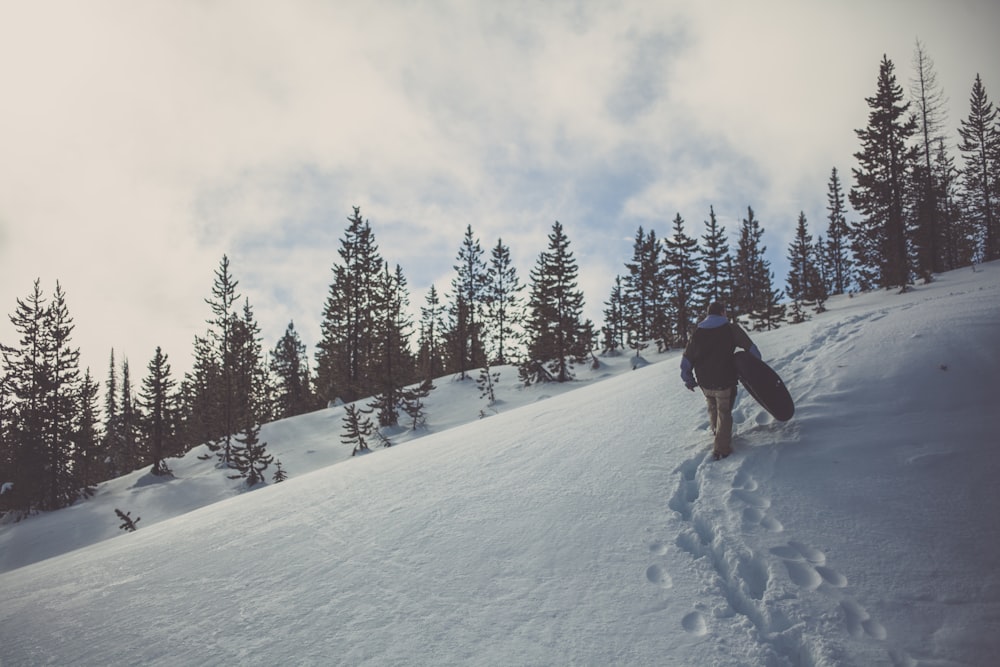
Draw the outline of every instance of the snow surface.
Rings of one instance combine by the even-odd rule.
[[[169,462],[177,479],[157,482],[141,471],[101,485],[97,496],[70,508],[0,527],[0,665],[868,665],[923,666],[999,664],[1000,646],[1000,468],[997,388],[1000,377],[1000,262],[944,274],[906,294],[880,292],[832,299],[828,311],[803,324],[752,335],[766,359],[783,376],[798,404],[791,422],[776,423],[742,391],[735,412],[735,455],[712,463],[704,402],[679,381],[679,352],[649,353],[635,372],[628,356],[608,359],[570,384],[518,388],[514,369],[503,369],[496,411],[487,409],[474,382],[442,378],[428,401],[429,433],[395,433],[396,446],[353,459],[339,440],[343,406],[267,425],[261,435],[292,477],[247,493],[196,451]],[[119,531],[115,508],[141,518],[134,533]]]

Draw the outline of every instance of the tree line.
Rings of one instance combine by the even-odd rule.
[[[679,212],[662,238],[652,229],[637,228],[630,258],[612,284],[600,329],[583,317],[584,298],[578,284],[579,271],[565,227],[556,221],[524,284],[512,262],[510,248],[499,238],[487,254],[469,224],[460,243],[447,292],[429,287],[416,320],[410,315],[410,293],[401,267],[383,260],[372,227],[355,206],[347,220],[320,322],[320,338],[311,359],[292,321],[274,348],[265,350],[252,306],[240,293],[227,256],[222,257],[207,299],[207,331],[194,339],[192,370],[175,379],[166,353],[157,347],[137,388],[128,361],[111,356],[103,385],[79,365],[79,351],[71,343],[73,323],[61,284],[47,298],[38,279],[10,317],[20,339],[3,345],[0,378],[0,512],[21,515],[64,507],[92,493],[99,482],[148,466],[151,475],[171,475],[167,460],[203,445],[201,456],[251,486],[287,475],[260,440],[260,425],[340,402],[369,401],[366,410],[350,409],[342,441],[357,452],[367,448],[366,436],[377,433],[384,445],[391,444],[382,430],[423,425],[423,402],[438,377],[450,375],[465,381],[477,373],[484,396],[492,396],[495,366],[514,365],[523,383],[572,381],[577,365],[596,362],[596,354],[682,347],[710,301],[726,302],[731,315],[758,331],[807,320],[832,295],[875,289],[904,289],[939,272],[1000,258],[1000,122],[978,74],[972,88],[969,114],[958,127],[962,167],[957,167],[944,137],[943,97],[930,60],[918,42],[909,100],[896,80],[892,61],[882,58],[866,127],[855,131],[860,144],[848,192],[835,166],[827,184],[825,234],[814,238],[803,212],[787,250],[789,269],[784,286],[777,285],[763,243],[764,228],[750,205],[731,239],[712,207],[695,237]],[[848,221],[848,201],[859,219]],[[363,416],[374,413],[377,427]]]

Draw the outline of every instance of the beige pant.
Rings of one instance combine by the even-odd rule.
[[[728,456],[732,451],[731,443],[732,437],[732,408],[735,401],[736,387],[719,390],[701,388],[706,398],[711,428],[715,435],[714,446],[714,453],[723,456]]]

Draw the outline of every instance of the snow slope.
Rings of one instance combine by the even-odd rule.
[[[261,434],[292,476],[287,482],[244,493],[222,472],[190,455],[170,463],[178,479],[154,484],[140,472],[102,485],[98,496],[77,506],[0,528],[0,665],[611,665],[990,665],[1000,653],[1000,469],[996,385],[1000,377],[1000,262],[942,275],[906,294],[875,293],[836,299],[810,322],[752,336],[766,359],[782,374],[798,404],[795,418],[776,423],[742,392],[736,408],[736,454],[712,463],[702,398],[685,390],[678,374],[679,352],[645,355],[650,364],[631,372],[628,359],[604,359],[602,369],[583,369],[578,383],[517,388],[514,371],[504,370],[497,413],[479,420],[484,404],[474,383],[442,379],[428,403],[430,434],[395,434],[399,446],[353,459],[339,440],[342,407],[267,425]],[[115,507],[141,517],[136,533],[119,532]]]

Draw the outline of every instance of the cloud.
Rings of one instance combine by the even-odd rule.
[[[949,124],[958,126],[976,70],[982,72],[989,91],[1000,86],[991,31],[998,10],[987,2],[910,3],[907,11],[868,3],[665,3],[271,2],[138,3],[100,1],[6,4],[0,24],[0,78],[6,89],[0,112],[0,299],[9,312],[39,276],[50,292],[57,278],[64,286],[87,364],[102,369],[111,346],[139,365],[161,344],[178,370],[186,369],[193,335],[204,331],[214,270],[225,253],[272,346],[292,318],[307,345],[314,345],[338,244],[354,205],[370,220],[385,260],[402,266],[417,308],[431,283],[444,295],[467,224],[487,251],[502,237],[525,283],[555,219],[563,223],[580,264],[590,317],[597,319],[640,223],[664,236],[677,212],[696,236],[711,204],[731,234],[750,204],[762,221],[777,273],[800,210],[806,210],[814,234],[824,229],[826,182],[835,165],[848,188],[856,128],[864,126],[881,56],[888,52],[905,87],[914,40],[923,38],[952,102]]]

